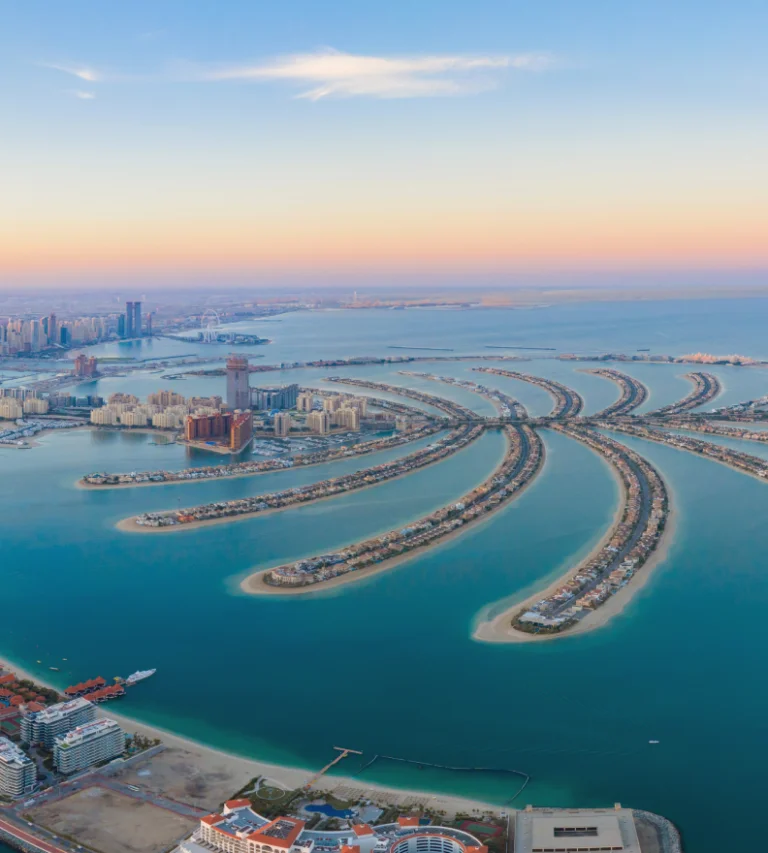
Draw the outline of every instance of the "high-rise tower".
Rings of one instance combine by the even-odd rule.
[[[226,401],[229,408],[245,410],[249,408],[250,404],[249,373],[248,361],[245,357],[230,355],[226,363],[227,385]]]

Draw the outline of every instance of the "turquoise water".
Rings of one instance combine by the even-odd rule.
[[[401,455],[407,448],[327,466],[225,482],[98,492],[73,488],[83,471],[202,464],[180,447],[154,447],[143,434],[89,433],[56,434],[31,451],[0,450],[0,504],[3,534],[3,653],[62,686],[98,673],[108,677],[151,666],[159,671],[121,703],[120,711],[225,749],[297,766],[320,767],[329,760],[334,743],[361,749],[364,757],[344,761],[338,771],[349,775],[378,753],[446,765],[520,769],[533,777],[520,805],[605,805],[617,801],[663,813],[682,826],[690,850],[713,853],[746,845],[761,831],[766,690],[762,674],[768,643],[762,623],[768,584],[763,555],[768,552],[766,484],[706,460],[643,441],[625,439],[665,472],[678,518],[669,556],[625,612],[602,630],[541,645],[493,646],[471,640],[473,621],[494,602],[523,597],[589,549],[610,525],[618,495],[604,462],[583,446],[546,430],[547,465],[535,484],[507,508],[466,534],[387,573],[332,591],[288,600],[240,596],[236,581],[252,569],[330,548],[400,525],[458,496],[489,475],[504,449],[496,432],[423,472],[366,491],[259,519],[169,535],[130,535],[114,530],[116,520],[140,511],[283,488]],[[328,313],[290,315],[266,332],[276,343],[263,349],[269,360],[386,352],[386,342],[418,334],[418,343],[481,352],[485,343],[560,345],[567,349],[606,348],[658,347],[658,351],[735,351],[765,356],[766,302],[579,306],[537,311]],[[454,791],[503,803],[517,785],[503,774],[455,774],[378,761],[361,778],[407,787]],[[610,382],[578,372],[580,366],[539,359],[510,368],[557,378],[584,393],[587,413],[610,403],[619,393]],[[618,365],[651,386],[653,408],[688,394],[687,366]],[[446,363],[409,368],[471,378],[512,392],[536,414],[551,409],[549,395],[525,383],[471,373],[471,365]],[[766,393],[768,376],[762,369],[715,368],[727,388],[716,405]],[[410,385],[389,366],[267,374],[268,383],[289,379],[313,384],[333,372]],[[459,389],[424,381],[423,388],[487,412],[487,401]],[[222,378],[180,381],[174,387],[186,394],[223,392]],[[170,384],[147,375],[115,384],[142,394]],[[701,821],[713,809],[726,809],[727,821]]]

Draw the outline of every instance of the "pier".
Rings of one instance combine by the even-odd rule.
[[[350,754],[359,755],[363,752],[352,749],[335,746],[332,748],[340,753],[319,771],[303,786],[303,790],[307,791],[324,775],[333,767],[340,762]]]

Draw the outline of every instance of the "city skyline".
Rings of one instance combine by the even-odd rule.
[[[436,281],[471,273],[488,277],[625,273],[651,276],[668,270],[673,282],[695,269],[727,283],[730,275],[757,275],[768,266],[766,172],[759,167],[767,122],[758,105],[767,71],[761,36],[768,12],[753,2],[739,15],[719,1],[699,4],[556,2],[546,8],[514,2],[395,4],[375,8],[334,0],[320,6],[305,1],[268,7],[233,1],[213,12],[175,2],[111,7],[33,2],[10,11],[0,41],[5,83],[0,92],[6,120],[3,134],[9,167],[0,212],[0,286],[111,286],[133,280],[135,293],[173,281],[225,283],[356,277],[356,285],[417,275]]]

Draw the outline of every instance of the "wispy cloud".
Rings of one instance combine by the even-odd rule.
[[[311,86],[297,96],[314,100],[332,96],[369,96],[383,98],[424,97],[468,94],[495,87],[498,83],[498,75],[506,70],[541,71],[554,67],[555,59],[547,54],[489,55],[433,55],[410,57],[381,57],[350,54],[329,49],[318,52],[292,55],[260,63],[197,68],[196,79],[212,81],[258,81],[283,80]]]
[[[68,94],[75,98],[82,100],[93,100],[96,98],[96,94],[93,92],[82,90],[67,90],[67,94]]]
[[[66,73],[88,82],[95,82],[102,79],[101,73],[92,68],[86,66],[71,64],[64,64],[44,62],[40,66]]]
[[[511,72],[542,72],[561,65],[557,58],[548,53],[525,53],[506,55],[427,55],[404,57],[388,57],[351,54],[332,49],[325,49],[313,52],[289,55],[252,63],[224,64],[174,63],[161,72],[140,75],[109,72],[82,65],[59,63],[41,63],[46,67],[72,75],[84,81],[105,83],[154,82],[284,82],[299,89],[295,97],[316,100],[332,97],[414,98],[467,95],[497,87],[504,74]]]

